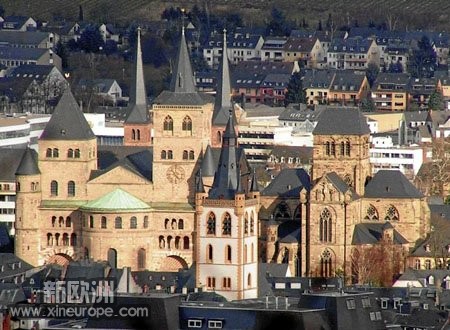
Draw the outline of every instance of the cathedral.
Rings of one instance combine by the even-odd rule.
[[[64,93],[39,140],[37,153],[30,149],[26,151],[16,172],[16,233],[15,248],[17,256],[35,266],[51,263],[64,263],[80,259],[107,260],[112,267],[130,267],[134,270],[175,271],[196,265],[196,286],[216,291],[231,300],[257,297],[258,262],[288,263],[292,273],[299,276],[335,276],[339,269],[350,272],[349,257],[354,246],[376,244],[383,237],[390,237],[394,243],[406,248],[429,232],[429,214],[425,199],[400,172],[379,171],[372,179],[369,158],[369,129],[363,116],[355,109],[328,109],[323,112],[314,133],[313,167],[310,175],[301,169],[285,170],[261,191],[254,170],[249,166],[244,151],[238,144],[236,106],[232,104],[229,67],[226,49],[222,54],[216,98],[196,91],[189,54],[183,30],[170,88],[156,98],[151,106],[147,102],[144,81],[139,29],[127,118],[124,124],[124,146],[100,146],[69,89]]]

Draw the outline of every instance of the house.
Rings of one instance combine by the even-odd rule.
[[[327,62],[328,68],[341,69],[365,70],[368,68],[369,62],[379,67],[380,65],[380,54],[376,42],[373,40],[367,39],[363,39],[359,37],[349,38],[342,40],[337,38],[332,41],[327,54]]]
[[[378,110],[401,111],[405,111],[409,106],[410,76],[404,73],[380,73],[374,83],[372,88],[371,97],[375,104]]]
[[[307,70],[304,76],[303,81],[303,89],[305,90],[307,102],[308,105],[327,104],[329,96],[329,93],[335,74],[334,70],[316,70]]]
[[[384,56],[383,60],[384,62],[384,66],[388,69],[393,69],[399,72],[406,72],[409,61],[410,55],[410,47],[405,44],[390,44],[385,47],[384,52]]]
[[[61,72],[62,68],[61,59],[52,49],[34,48],[21,48],[5,46],[0,46],[0,63],[4,65],[8,68],[14,68],[21,65],[25,64],[46,65],[52,65],[57,67]]]
[[[421,109],[427,109],[429,100],[431,95],[436,91],[437,85],[437,80],[434,78],[415,78],[411,77],[409,94],[410,102],[415,104]]]
[[[323,46],[318,37],[309,38],[296,38],[290,37],[284,45],[285,61],[288,62],[298,61],[302,67],[315,68],[322,68],[326,66],[326,62],[325,59],[327,55]]]
[[[79,22],[72,22],[64,20],[65,21],[56,21],[48,23],[39,30],[46,32],[52,33],[59,36],[61,41],[65,44],[71,40],[78,41],[81,35],[82,31],[87,24],[83,22],[77,23]]]
[[[267,61],[280,62],[285,61],[285,55],[284,46],[287,40],[283,37],[267,37],[264,39],[264,43],[261,50],[261,61]]]
[[[20,32],[5,30],[0,30],[0,46],[5,46],[21,48],[37,48],[50,49],[54,48],[58,40],[58,36],[53,33],[49,32],[31,31],[26,31]]]
[[[6,16],[3,21],[2,24],[2,29],[6,30],[21,31],[25,31],[36,30],[37,26],[37,22],[31,17],[25,16]]]
[[[285,96],[287,92],[288,85],[291,78],[291,74],[285,73],[268,73],[262,81],[260,85],[260,93],[263,97],[264,103],[270,105],[279,106],[284,104]]]
[[[354,106],[359,105],[363,99],[365,99],[370,92],[369,84],[367,78],[363,72],[343,70],[344,71],[336,71],[328,92],[328,103],[332,105],[340,104]]]
[[[106,42],[109,40],[113,41],[117,43],[119,42],[120,35],[119,34],[116,30],[112,24],[108,24],[102,23],[98,28],[102,37],[104,42]]]
[[[112,79],[97,79],[91,80],[85,79],[81,79],[78,84],[78,88],[84,91],[90,89],[99,96],[108,102],[112,102],[114,106],[118,100],[122,99],[122,90],[120,86],[116,80]]]

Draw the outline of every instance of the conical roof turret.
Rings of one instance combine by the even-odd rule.
[[[17,169],[15,174],[18,175],[33,175],[40,174],[40,171],[38,167],[37,160],[37,154],[33,149],[29,148],[27,148],[24,153],[22,157],[21,161]]]

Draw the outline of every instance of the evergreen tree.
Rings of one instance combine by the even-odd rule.
[[[426,77],[430,77],[434,76],[434,72],[437,67],[437,57],[431,42],[428,37],[424,35],[418,43],[418,48],[414,49],[408,67],[409,72],[411,76],[417,78]]]
[[[376,79],[379,72],[379,69],[377,65],[370,62],[366,71],[366,76],[368,80],[370,86],[372,87]]]
[[[80,5],[79,8],[79,14],[78,19],[80,22],[84,21],[84,15],[82,5]]]
[[[61,58],[62,66],[63,70],[64,69],[68,68],[68,55],[69,57],[68,51],[65,45],[60,40],[57,44],[55,50],[56,54]]]
[[[303,88],[301,76],[300,72],[297,72],[292,75],[287,87],[287,91],[285,97],[285,106],[286,106],[291,103],[306,103],[306,94]]]
[[[78,43],[81,50],[84,50],[85,52],[92,53],[96,53],[101,51],[104,46],[104,44],[103,39],[99,30],[97,26],[91,25],[86,28],[81,35]]]
[[[438,91],[434,91],[430,96],[428,104],[428,108],[431,110],[442,110],[444,107],[444,102],[443,95]]]

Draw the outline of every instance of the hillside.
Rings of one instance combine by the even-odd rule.
[[[365,25],[370,19],[378,24],[385,23],[403,29],[417,29],[450,30],[450,0],[380,0],[376,1],[370,0],[324,0],[320,1],[300,0],[256,0],[250,1],[228,0],[194,0],[178,1],[156,0],[120,0],[116,1],[108,0],[2,0],[1,4],[9,15],[15,14],[30,15],[42,20],[46,20],[56,17],[74,20],[78,17],[79,6],[82,6],[85,19],[123,23],[139,18],[144,19],[157,19],[165,7],[176,6],[190,8],[196,4],[200,6],[207,5],[212,13],[218,14],[232,11],[240,13],[247,25],[262,23],[268,18],[271,8],[275,6],[284,11],[289,19],[299,22],[306,21],[311,27],[316,27],[319,20],[325,21],[329,14],[332,14],[337,26],[352,24],[355,20],[361,25]]]

